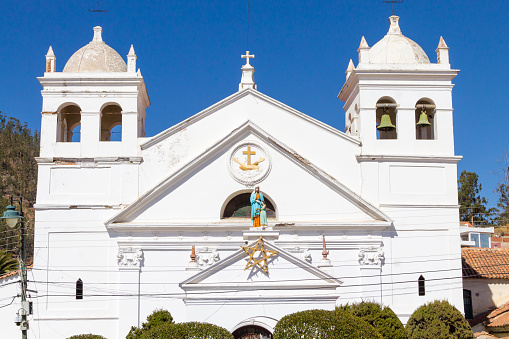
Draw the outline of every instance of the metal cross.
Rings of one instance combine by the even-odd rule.
[[[385,0],[387,1],[383,1],[383,3],[391,3],[392,5],[392,15],[395,15],[394,6],[395,3],[403,3],[403,0]]]
[[[109,11],[107,10],[101,10],[100,7],[100,2],[98,2],[98,9],[95,10],[91,9],[90,9],[87,11],[97,13],[97,26],[100,26],[100,13],[105,13]]]

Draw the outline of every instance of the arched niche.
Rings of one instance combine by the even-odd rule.
[[[57,142],[80,142],[81,136],[81,108],[76,104],[72,103],[68,103],[61,106],[58,111],[57,124]]]
[[[386,113],[390,116],[390,122],[396,127],[392,130],[386,131],[379,130],[378,128],[376,129],[377,139],[397,139],[397,128],[398,130],[397,121],[397,106],[396,102],[393,98],[389,97],[382,97],[377,101],[376,106],[376,126],[379,127],[382,121],[382,116]]]
[[[122,108],[118,104],[114,103],[110,103],[102,106],[104,107],[101,110],[101,130],[100,141],[122,141]]]
[[[222,206],[220,214],[220,219],[227,219],[231,218],[240,220],[245,219],[251,219],[251,209],[250,196],[253,190],[245,189],[236,192],[230,195],[225,201]],[[270,219],[275,219],[277,216],[277,207],[274,202],[274,201],[269,195],[262,191],[262,192],[266,206],[267,218]]]
[[[434,102],[430,99],[426,98],[423,98],[416,102],[415,108],[416,136],[416,140],[435,140],[435,109],[436,107]],[[418,124],[421,118],[423,111],[430,125]]]

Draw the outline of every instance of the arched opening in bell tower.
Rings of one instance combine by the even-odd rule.
[[[397,105],[395,100],[389,97],[382,97],[377,101],[376,108],[376,120],[377,130],[376,128],[377,139],[397,139]]]
[[[416,128],[416,140],[435,140],[435,106],[434,102],[430,99],[423,99],[425,98],[419,100],[416,104],[415,114]]]
[[[101,111],[101,130],[100,141],[122,141],[122,110],[120,106],[116,104],[107,104]]]
[[[66,105],[58,111],[57,124],[58,124],[57,133],[57,142],[80,142],[81,136],[81,109],[77,104],[73,104]]]

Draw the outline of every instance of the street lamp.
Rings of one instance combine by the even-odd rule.
[[[26,265],[25,261],[26,257],[25,248],[26,248],[25,237],[25,226],[23,209],[22,204],[23,201],[21,195],[18,200],[20,212],[17,211],[12,197],[11,198],[11,204],[7,206],[5,211],[0,219],[4,219],[7,224],[10,228],[15,228],[19,221],[21,228],[21,237],[20,260],[21,282],[21,301],[23,312],[21,312],[21,321],[16,320],[16,323],[20,328],[22,332],[22,339],[27,339],[27,333],[29,326],[27,318],[27,314],[29,313],[29,306],[27,301],[26,303],[27,286]],[[19,316],[19,310],[18,312],[18,318]]]

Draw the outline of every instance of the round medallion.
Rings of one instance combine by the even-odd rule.
[[[254,141],[242,141],[234,146],[228,153],[227,164],[229,172],[236,181],[248,187],[252,187],[266,178],[270,171],[271,167],[271,160],[270,155],[262,145]]]

